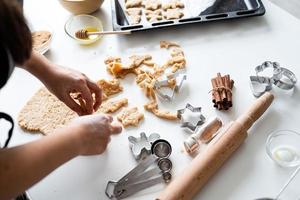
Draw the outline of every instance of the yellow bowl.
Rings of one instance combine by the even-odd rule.
[[[59,0],[60,4],[67,10],[72,13],[77,15],[80,14],[89,14],[96,11],[98,9],[99,9],[104,1],[105,0]]]
[[[69,18],[65,24],[65,31],[68,36],[76,41],[80,44],[84,45],[88,45],[93,43],[99,40],[102,36],[99,35],[95,36],[89,36],[89,38],[87,39],[80,39],[75,36],[75,33],[80,30],[83,29],[90,31],[99,31],[99,32],[103,31],[103,27],[101,21],[97,18],[93,16],[89,15],[77,15]]]

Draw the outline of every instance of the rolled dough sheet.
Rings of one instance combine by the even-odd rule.
[[[18,123],[21,128],[31,132],[40,132],[46,135],[52,133],[55,129],[63,127],[64,125],[77,116],[77,114],[69,108],[62,102],[59,100],[45,88],[40,88],[34,95],[27,103],[24,107],[19,114],[18,119]]]

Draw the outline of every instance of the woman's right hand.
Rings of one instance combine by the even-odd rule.
[[[113,118],[108,115],[96,114],[94,115],[90,115],[77,118],[70,123],[66,128],[70,130],[70,132],[75,132],[76,141],[79,148],[79,155],[94,155],[103,153],[107,147],[107,146],[110,141],[110,136],[116,134],[120,133],[122,131],[122,127],[120,125],[113,123]]]

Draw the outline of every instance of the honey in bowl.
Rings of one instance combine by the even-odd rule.
[[[92,43],[95,42],[100,39],[101,36],[99,35],[88,35],[88,37],[86,38],[81,38],[75,37],[79,40],[84,42],[82,43],[87,45]],[[95,27],[87,27],[82,30],[85,30],[89,32],[97,32],[102,31]]]

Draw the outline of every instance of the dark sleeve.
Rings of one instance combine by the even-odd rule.
[[[22,8],[23,6],[23,0],[17,0],[18,2],[21,6]]]

